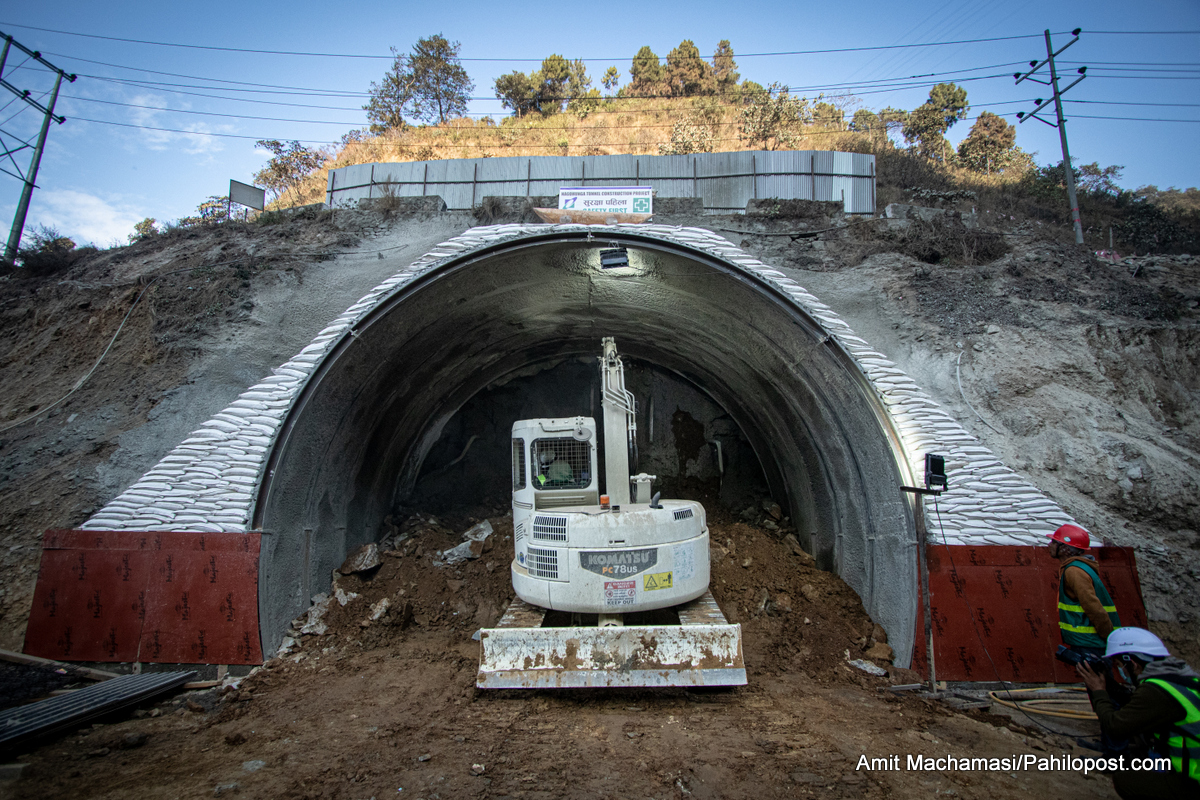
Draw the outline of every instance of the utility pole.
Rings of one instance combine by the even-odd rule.
[[[15,260],[37,175],[51,119],[61,125],[66,117],[54,115],[54,110],[63,77],[72,83],[77,79],[75,74],[69,75],[43,58],[39,52],[30,50],[18,42],[10,35],[0,33],[4,40],[3,50],[0,54],[0,84],[25,102],[43,112],[44,116],[32,158],[31,165],[25,175],[17,175],[24,183],[22,193],[13,222],[4,255],[4,262],[10,264]],[[12,45],[16,47],[57,74],[49,106],[44,106],[31,97],[31,91],[18,89],[3,78],[3,71]],[[11,155],[31,146],[26,140],[20,140],[21,145],[0,153],[0,158],[7,157],[17,166]]]
[[[1027,79],[1051,87],[1054,94],[1050,100],[1037,99],[1035,109],[1027,114],[1023,112],[1016,113],[1020,123],[1030,118],[1034,118],[1059,130],[1065,175],[1075,234],[1077,244],[1083,244],[1083,235],[1073,172],[1069,152],[1061,101],[1061,95],[1076,85],[1086,77],[1086,66],[1078,69],[1079,78],[1060,91],[1054,58],[1078,40],[1081,29],[1077,28],[1072,31],[1073,39],[1057,51],[1053,50],[1050,31],[1044,30],[1047,54],[1047,58],[1041,62],[1031,61],[1029,73],[1013,73],[1017,84]],[[1051,122],[1036,115],[1050,102],[1054,103],[1057,122]],[[1050,81],[1045,81],[1032,77],[1041,67],[1048,64],[1050,71]]]

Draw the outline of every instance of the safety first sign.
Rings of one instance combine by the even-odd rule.
[[[653,191],[651,187],[568,187],[559,189],[559,210],[591,211],[605,213],[652,213],[652,205]]]

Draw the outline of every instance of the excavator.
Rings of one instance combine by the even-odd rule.
[[[510,569],[515,598],[494,628],[480,630],[481,654],[476,686],[483,688],[730,686],[747,684],[739,624],[729,624],[710,592],[709,534],[704,508],[698,502],[661,499],[659,493],[651,494],[654,475],[630,475],[630,457],[636,453],[636,400],[625,386],[623,364],[613,337],[605,337],[600,359],[603,442],[599,442],[596,421],[588,416],[519,420],[512,426],[513,528],[514,555]],[[600,446],[604,454],[603,489],[598,471]]]

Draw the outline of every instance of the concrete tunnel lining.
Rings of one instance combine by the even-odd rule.
[[[855,363],[816,320],[770,284],[702,252],[623,230],[594,238],[580,228],[505,242],[448,262],[414,280],[373,309],[326,356],[285,419],[259,491],[254,523],[265,532],[260,573],[260,620],[268,652],[349,550],[376,537],[381,520],[415,483],[423,458],[453,413],[484,387],[522,369],[567,357],[596,355],[601,336],[614,335],[623,354],[672,370],[709,393],[737,421],[759,457],[775,496],[785,497],[801,538],[824,568],[836,569],[863,599],[868,612],[888,630],[902,665],[911,655],[916,580],[911,513],[899,489],[904,463],[884,410]],[[598,251],[618,243],[629,248],[631,267],[601,272]]]

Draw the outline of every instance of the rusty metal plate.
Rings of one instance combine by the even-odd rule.
[[[130,662],[247,664],[261,663],[257,607],[259,535],[238,533],[56,531],[45,533],[42,561],[26,636],[25,652],[58,660]]]
[[[938,680],[1077,683],[1074,671],[1054,658],[1054,650],[1062,642],[1058,627],[1058,565],[1045,547],[936,545],[929,548],[931,611]],[[1146,620],[1132,548],[1101,547],[1090,551],[1096,557],[1098,571],[1113,597],[1124,625],[1144,626]],[[921,608],[918,603],[917,633],[912,668],[928,675]]]

